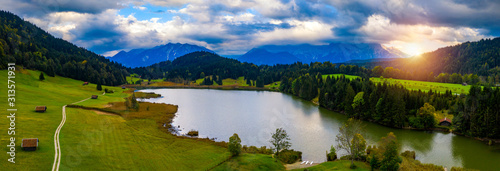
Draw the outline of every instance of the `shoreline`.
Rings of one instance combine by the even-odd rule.
[[[187,85],[183,86],[179,85],[171,86],[142,86],[126,85],[122,85],[127,88],[144,89],[159,89],[163,88],[180,89],[206,89],[229,90],[235,90],[258,91],[262,91],[277,92],[285,94],[277,89],[261,88],[253,87],[225,86],[199,86]],[[486,144],[490,146],[500,144],[500,139],[494,139],[477,137],[473,137],[457,132],[456,132],[451,129],[444,128],[438,127],[434,127],[430,129],[423,129],[407,127],[394,127],[388,126],[367,120],[362,120],[364,121],[374,123],[383,126],[391,128],[407,130],[422,131],[434,131],[446,133],[453,133],[453,134],[470,138],[483,142],[488,143]],[[310,101],[313,104],[331,111],[339,113],[345,115],[342,111],[337,111],[326,108],[317,103]],[[291,95],[295,97],[297,96]],[[491,140],[491,144],[489,144],[490,142]]]

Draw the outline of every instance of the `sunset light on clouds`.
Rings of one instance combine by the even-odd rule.
[[[282,45],[291,44],[327,44],[332,42],[377,43],[390,47],[397,48],[410,55],[416,55],[443,47],[469,41],[475,41],[500,35],[500,24],[497,20],[500,15],[500,1],[463,1],[455,0],[433,1],[382,0],[372,1],[350,1],[328,0],[322,1],[294,0],[254,0],[250,1],[232,0],[217,1],[213,0],[166,1],[152,0],[113,0],[109,1],[87,0],[68,1],[64,0],[50,0],[44,3],[35,3],[28,1],[7,0],[0,2],[0,8],[17,14],[54,35],[103,55],[110,56],[121,50],[129,50],[133,48],[147,48],[171,42],[188,43],[206,47],[222,55],[239,55],[255,47],[270,44]]]

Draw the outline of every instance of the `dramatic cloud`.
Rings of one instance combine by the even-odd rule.
[[[487,0],[471,1],[461,0],[423,1],[402,0],[249,0],[119,0],[102,1],[94,0],[51,0],[47,1],[33,0],[2,0],[0,4],[0,9],[11,11],[21,16],[40,27],[57,36],[101,54],[112,55],[121,50],[127,50],[135,48],[147,48],[171,42],[189,43],[206,47],[222,54],[242,54],[252,48],[267,44],[327,44],[334,41],[363,42],[372,42],[398,48],[410,54],[417,54],[466,41],[473,41],[500,35],[500,22],[497,21],[500,16],[500,2]]]

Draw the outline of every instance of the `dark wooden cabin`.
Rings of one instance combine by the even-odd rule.
[[[91,99],[97,99],[98,97],[98,95],[93,95],[92,94]]]
[[[47,109],[47,107],[45,106],[36,106],[35,109],[36,112],[41,112],[42,113],[46,111]]]
[[[39,142],[38,138],[25,138],[27,139],[22,139],[22,143],[21,146],[24,151],[36,151],[38,147],[38,142]]]
[[[85,82],[81,85],[88,85],[90,83],[87,82]]]
[[[445,117],[444,119],[440,120],[439,125],[442,126],[451,126],[452,122],[451,120]]]

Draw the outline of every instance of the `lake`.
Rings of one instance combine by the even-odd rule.
[[[186,133],[191,129],[199,131],[200,137],[216,138],[217,141],[227,141],[233,133],[237,133],[241,139],[243,145],[266,146],[270,147],[271,134],[276,128],[283,127],[291,137],[292,149],[304,152],[301,159],[316,162],[326,161],[326,151],[330,149],[330,145],[336,145],[335,137],[341,124],[347,120],[346,116],[317,106],[312,103],[293,96],[276,92],[199,89],[148,89],[140,91],[161,94],[162,98],[146,99],[142,101],[179,105],[179,109],[173,121],[172,125],[176,127],[180,125],[181,133]],[[366,126],[363,137],[367,140],[367,144],[373,145],[389,132],[394,132],[401,147],[400,153],[406,150],[412,150],[416,152],[417,159],[424,163],[431,163],[444,166],[449,169],[454,166],[484,170],[495,170],[500,169],[500,152],[498,147],[489,146],[479,141],[449,133],[416,131],[391,128],[368,122],[363,122]],[[345,152],[337,150],[338,155],[346,154]]]

